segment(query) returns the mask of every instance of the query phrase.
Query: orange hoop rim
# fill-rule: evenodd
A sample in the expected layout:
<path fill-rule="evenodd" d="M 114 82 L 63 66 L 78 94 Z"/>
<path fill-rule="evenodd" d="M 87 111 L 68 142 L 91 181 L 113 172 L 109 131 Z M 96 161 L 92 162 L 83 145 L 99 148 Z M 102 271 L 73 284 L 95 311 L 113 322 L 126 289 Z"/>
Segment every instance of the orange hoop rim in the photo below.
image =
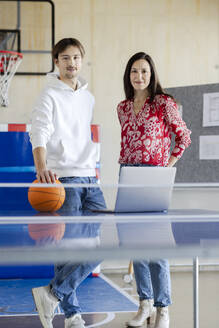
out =
<path fill-rule="evenodd" d="M 0 50 L 0 54 L 7 54 L 16 55 L 20 58 L 22 59 L 23 57 L 22 53 L 12 51 Z"/>

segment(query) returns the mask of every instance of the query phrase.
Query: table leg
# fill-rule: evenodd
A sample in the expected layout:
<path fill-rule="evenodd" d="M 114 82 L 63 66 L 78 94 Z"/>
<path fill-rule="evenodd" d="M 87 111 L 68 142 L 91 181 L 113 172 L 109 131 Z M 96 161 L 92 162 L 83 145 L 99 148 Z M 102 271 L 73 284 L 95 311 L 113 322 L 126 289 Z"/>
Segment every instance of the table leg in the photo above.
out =
<path fill-rule="evenodd" d="M 193 314 L 194 324 L 194 328 L 199 328 L 199 262 L 198 257 L 195 257 L 193 260 Z"/>

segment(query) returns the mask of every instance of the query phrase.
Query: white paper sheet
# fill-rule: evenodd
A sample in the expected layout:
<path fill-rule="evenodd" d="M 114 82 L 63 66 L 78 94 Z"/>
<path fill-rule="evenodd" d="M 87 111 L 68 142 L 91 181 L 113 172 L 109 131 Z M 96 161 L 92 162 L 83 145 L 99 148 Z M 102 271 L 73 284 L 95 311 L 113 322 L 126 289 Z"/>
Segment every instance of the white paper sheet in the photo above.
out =
<path fill-rule="evenodd" d="M 199 143 L 199 156 L 200 160 L 215 160 L 219 159 L 219 135 L 213 135 L 209 136 L 200 136 Z"/>
<path fill-rule="evenodd" d="M 217 93 L 211 93 L 203 94 L 203 125 L 204 127 L 209 126 L 219 126 L 219 92 Z"/>
<path fill-rule="evenodd" d="M 178 109 L 181 117 L 183 117 L 183 106 L 180 104 L 178 104 Z"/>

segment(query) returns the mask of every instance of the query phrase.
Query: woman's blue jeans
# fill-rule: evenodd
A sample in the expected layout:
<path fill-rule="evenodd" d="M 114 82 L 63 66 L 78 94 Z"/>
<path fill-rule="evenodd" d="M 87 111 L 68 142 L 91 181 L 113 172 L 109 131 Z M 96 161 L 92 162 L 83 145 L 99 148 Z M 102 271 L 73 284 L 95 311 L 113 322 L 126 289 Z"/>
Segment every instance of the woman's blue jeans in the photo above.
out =
<path fill-rule="evenodd" d="M 140 300 L 149 299 L 154 299 L 154 306 L 158 307 L 162 307 L 167 306 L 171 303 L 171 287 L 169 265 L 167 260 L 150 261 L 142 260 L 133 263 L 136 282 L 138 295 Z"/>
<path fill-rule="evenodd" d="M 55 271 L 53 280 L 50 283 L 52 293 L 60 300 L 60 304 L 65 314 L 65 317 L 68 318 L 77 313 L 81 312 L 76 293 L 77 288 L 80 284 L 101 262 L 97 261 L 96 262 L 74 263 L 69 263 L 59 264 L 55 266 Z M 80 214 L 85 210 L 102 209 L 106 208 L 105 201 L 102 192 L 99 187 L 81 187 L 77 188 L 65 188 L 66 194 L 65 202 L 59 212 L 65 213 L 65 211 Z M 86 223 L 80 225 L 80 229 L 78 229 L 78 224 L 75 224 L 75 228 L 77 232 L 77 238 L 95 237 L 99 231 L 99 226 L 91 223 L 89 228 Z M 93 184 L 97 182 L 96 177 L 67 177 L 58 179 L 63 183 L 68 183 Z"/>
<path fill-rule="evenodd" d="M 148 261 L 144 260 L 133 262 L 135 276 L 137 288 L 137 292 L 139 296 L 140 301 L 146 299 L 154 299 L 154 306 L 158 307 L 162 307 L 167 306 L 171 304 L 171 285 L 169 264 L 167 260 L 163 259 L 156 261 Z M 131 165 L 127 164 L 123 164 L 120 166 L 151 166 L 146 164 L 135 164 Z"/>

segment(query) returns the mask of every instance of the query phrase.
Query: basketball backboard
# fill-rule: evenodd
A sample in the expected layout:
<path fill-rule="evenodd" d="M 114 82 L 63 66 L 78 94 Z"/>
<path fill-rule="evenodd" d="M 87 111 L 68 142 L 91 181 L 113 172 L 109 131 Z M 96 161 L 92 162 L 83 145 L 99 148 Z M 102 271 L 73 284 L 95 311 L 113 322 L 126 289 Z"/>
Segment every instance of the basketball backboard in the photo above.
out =
<path fill-rule="evenodd" d="M 50 0 L 0 0 L 0 50 L 5 50 L 19 52 L 23 53 L 23 60 L 16 74 L 23 75 L 43 75 L 53 70 L 54 68 L 51 55 L 51 51 L 54 44 L 54 3 Z"/>

